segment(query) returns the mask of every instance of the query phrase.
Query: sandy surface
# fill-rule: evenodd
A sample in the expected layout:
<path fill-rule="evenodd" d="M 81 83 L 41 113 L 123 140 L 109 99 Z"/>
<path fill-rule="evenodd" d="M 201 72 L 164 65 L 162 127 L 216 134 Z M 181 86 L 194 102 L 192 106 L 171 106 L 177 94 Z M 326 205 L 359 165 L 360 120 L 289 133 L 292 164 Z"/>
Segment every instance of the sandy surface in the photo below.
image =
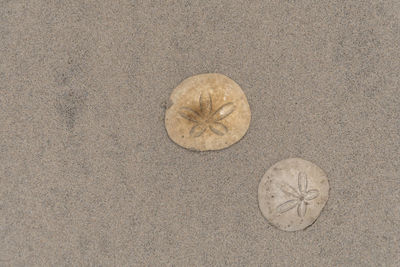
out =
<path fill-rule="evenodd" d="M 400 2 L 396 0 L 382 1 L 239 1 L 235 0 L 215 1 L 90 1 L 0 0 L 0 266 L 138 266 L 142 265 L 209 266 L 350 266 L 400 266 Z M 220 72 L 236 81 L 247 95 L 252 110 L 252 120 L 248 133 L 239 143 L 218 152 L 192 152 L 179 147 L 168 138 L 164 125 L 164 115 L 170 93 L 184 79 L 197 73 Z M 327 173 L 331 189 L 328 202 L 315 224 L 303 231 L 291 233 L 281 231 L 269 225 L 258 208 L 257 193 L 258 183 L 267 169 L 278 161 L 290 157 L 300 157 L 315 163 Z"/>

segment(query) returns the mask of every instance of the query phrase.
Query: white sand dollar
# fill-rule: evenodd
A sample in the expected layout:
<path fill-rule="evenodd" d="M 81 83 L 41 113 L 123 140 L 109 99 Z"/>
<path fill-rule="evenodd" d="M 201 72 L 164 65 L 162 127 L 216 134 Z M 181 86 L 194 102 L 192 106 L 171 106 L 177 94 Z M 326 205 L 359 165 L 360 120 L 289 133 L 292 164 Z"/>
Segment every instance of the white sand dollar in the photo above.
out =
<path fill-rule="evenodd" d="M 170 98 L 171 102 L 171 106 L 167 109 L 165 117 L 165 126 L 169 136 L 174 142 L 181 146 L 189 149 L 201 151 L 222 149 L 228 147 L 237 142 L 245 135 L 250 124 L 251 114 L 249 105 L 246 97 L 239 85 L 225 75 L 214 73 L 203 74 L 190 77 L 181 82 L 173 91 Z"/>
<path fill-rule="evenodd" d="M 259 185 L 258 191 L 259 207 L 264 217 L 273 225 L 282 230 L 289 231 L 295 231 L 304 229 L 312 224 L 319 216 L 328 199 L 329 193 L 329 186 L 328 179 L 324 171 L 314 164 L 308 161 L 298 158 L 292 158 L 280 161 L 267 170 Z"/>

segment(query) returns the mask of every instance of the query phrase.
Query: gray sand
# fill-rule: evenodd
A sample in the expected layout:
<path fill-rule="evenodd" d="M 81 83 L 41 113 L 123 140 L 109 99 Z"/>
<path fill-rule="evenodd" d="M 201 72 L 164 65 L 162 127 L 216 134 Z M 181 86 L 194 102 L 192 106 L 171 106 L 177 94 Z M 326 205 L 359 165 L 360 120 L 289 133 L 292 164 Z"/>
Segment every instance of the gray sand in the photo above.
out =
<path fill-rule="evenodd" d="M 395 0 L 384 1 L 239 1 L 235 0 L 213 1 L 88 1 L 0 0 L 0 266 L 131 266 L 135 265 L 216 266 L 351 266 L 400 266 L 400 2 Z M 183 149 L 169 139 L 164 126 L 164 113 L 170 93 L 184 79 L 197 73 L 220 72 L 236 81 L 246 94 L 252 110 L 252 121 L 246 136 L 238 143 L 222 151 L 198 153 Z M 304 231 L 288 233 L 270 226 L 258 208 L 257 190 L 260 179 L 271 164 L 288 157 L 300 157 L 315 163 L 327 173 L 330 185 L 330 199 L 316 222 Z"/>

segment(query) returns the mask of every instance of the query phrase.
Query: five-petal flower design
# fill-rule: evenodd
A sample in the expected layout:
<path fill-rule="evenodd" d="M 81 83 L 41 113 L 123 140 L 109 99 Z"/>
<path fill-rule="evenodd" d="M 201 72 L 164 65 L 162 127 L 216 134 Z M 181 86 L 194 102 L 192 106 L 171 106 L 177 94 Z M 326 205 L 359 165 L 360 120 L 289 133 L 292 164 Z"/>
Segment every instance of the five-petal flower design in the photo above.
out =
<path fill-rule="evenodd" d="M 291 198 L 291 199 L 281 204 L 277 208 L 278 212 L 283 213 L 288 211 L 296 207 L 297 207 L 297 213 L 300 218 L 304 217 L 306 213 L 307 209 L 307 205 L 309 205 L 309 201 L 313 200 L 319 196 L 319 191 L 316 189 L 307 190 L 307 176 L 304 172 L 300 172 L 298 176 L 298 191 L 291 186 L 287 184 L 282 184 L 280 188 L 283 193 L 287 196 Z"/>
<path fill-rule="evenodd" d="M 188 107 L 181 107 L 178 113 L 184 118 L 189 121 L 193 122 L 194 124 L 190 131 L 190 135 L 194 137 L 198 137 L 202 135 L 208 128 L 214 133 L 218 135 L 222 136 L 228 132 L 228 128 L 224 124 L 219 122 L 231 114 L 235 109 L 235 105 L 231 102 L 227 103 L 223 105 L 214 111 L 212 105 L 212 98 L 210 94 L 205 94 L 201 93 L 199 100 L 199 112 L 193 109 Z"/>

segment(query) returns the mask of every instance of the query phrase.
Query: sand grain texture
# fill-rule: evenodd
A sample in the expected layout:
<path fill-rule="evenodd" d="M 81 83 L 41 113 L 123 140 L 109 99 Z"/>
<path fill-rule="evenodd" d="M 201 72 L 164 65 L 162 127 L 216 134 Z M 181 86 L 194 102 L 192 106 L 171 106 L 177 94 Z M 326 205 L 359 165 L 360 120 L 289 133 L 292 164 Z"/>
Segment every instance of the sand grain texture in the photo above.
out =
<path fill-rule="evenodd" d="M 400 79 L 400 1 L 351 0 L 241 1 L 152 1 L 116 0 L 88 1 L 0 0 L 0 266 L 7 266 L 292 266 L 400 266 Z M 196 152 L 183 149 L 170 140 L 164 126 L 165 113 L 172 90 L 184 79 L 200 73 L 221 73 L 238 83 L 245 93 L 251 108 L 251 124 L 244 139 L 227 149 L 210 152 Z M 266 222 L 258 207 L 257 190 L 260 179 L 271 165 L 284 158 L 301 157 L 314 163 L 326 172 L 330 186 L 329 200 L 315 224 L 303 231 L 291 232 L 280 231 Z"/>

